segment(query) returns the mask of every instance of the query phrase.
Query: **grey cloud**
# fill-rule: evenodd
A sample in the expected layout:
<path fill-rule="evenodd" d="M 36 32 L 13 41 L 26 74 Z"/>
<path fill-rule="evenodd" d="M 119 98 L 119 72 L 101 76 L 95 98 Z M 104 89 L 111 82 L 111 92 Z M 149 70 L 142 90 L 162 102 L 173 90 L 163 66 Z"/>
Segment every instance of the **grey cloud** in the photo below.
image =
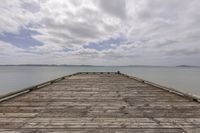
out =
<path fill-rule="evenodd" d="M 97 0 L 76 0 L 69 1 L 61 0 L 57 1 L 49 0 L 34 0 L 36 5 L 41 4 L 40 10 L 34 11 L 34 5 L 29 5 L 24 8 L 21 7 L 26 0 L 21 1 L 19 0 L 5 0 L 5 3 L 2 2 L 0 6 L 0 35 L 4 32 L 18 32 L 21 27 L 29 27 L 26 25 L 35 25 L 34 30 L 41 34 L 33 35 L 33 37 L 44 44 L 40 46 L 34 46 L 30 49 L 30 53 L 34 53 L 38 60 L 42 61 L 41 56 L 51 57 L 55 61 L 59 58 L 64 62 L 66 61 L 65 57 L 68 57 L 69 62 L 73 62 L 72 59 L 76 58 L 74 62 L 81 62 L 81 59 L 93 60 L 95 56 L 95 63 L 105 59 L 111 59 L 113 63 L 118 64 L 115 60 L 119 59 L 124 61 L 123 63 L 128 63 L 131 61 L 137 61 L 141 63 L 164 62 L 162 59 L 166 59 L 166 64 L 175 61 L 171 61 L 176 58 L 186 57 L 195 58 L 200 55 L 199 35 L 200 33 L 200 16 L 199 14 L 200 4 L 199 0 L 146 0 Z M 98 43 L 121 34 L 127 38 L 127 41 L 113 47 L 98 51 L 92 50 L 83 46 L 93 43 Z M 7 45 L 7 50 L 14 48 Z M 16 50 L 12 52 L 16 54 L 20 52 Z M 65 51 L 65 49 L 71 49 L 71 51 Z M 32 58 L 33 57 L 26 57 L 32 59 Z M 32 0 L 29 0 L 31 4 Z"/>
<path fill-rule="evenodd" d="M 175 55 L 180 56 L 184 56 L 199 55 L 200 53 L 200 49 L 176 49 L 167 51 L 166 52 L 165 54 L 169 56 L 177 56 Z"/>
<path fill-rule="evenodd" d="M 15 55 L 17 52 L 17 54 L 21 54 L 21 53 L 25 52 L 25 50 L 12 45 L 12 44 L 5 42 L 4 42 L 0 40 L 0 54 L 5 55 Z"/>
<path fill-rule="evenodd" d="M 98 55 L 98 51 L 90 49 L 80 49 L 72 53 L 74 56 L 81 58 L 92 58 L 100 56 Z"/>
<path fill-rule="evenodd" d="M 62 36 L 69 38 L 69 37 L 84 38 L 82 39 L 92 38 L 96 38 L 102 36 L 104 33 L 104 31 L 100 31 L 99 29 L 99 25 L 100 27 L 104 23 L 99 24 L 98 22 L 90 20 L 90 19 L 83 18 L 85 22 L 78 22 L 76 19 L 70 18 L 71 20 L 69 21 L 68 19 L 64 19 L 63 22 L 55 22 L 57 21 L 53 18 L 55 17 L 47 17 L 43 18 L 41 23 L 45 26 L 45 28 L 50 30 L 51 33 L 51 30 L 57 30 L 57 32 L 61 32 Z"/>
<path fill-rule="evenodd" d="M 45 42 L 44 45 L 48 45 L 47 42 L 50 44 L 54 43 L 54 44 L 67 47 L 70 48 L 77 48 L 77 46 L 82 46 L 87 44 L 91 42 L 98 42 L 116 34 L 118 34 L 117 30 L 120 30 L 116 28 L 118 28 L 118 24 L 110 24 L 106 22 L 105 22 L 107 18 L 98 10 L 94 8 L 88 7 L 81 7 L 76 9 L 79 9 L 75 12 L 73 12 L 67 8 L 61 4 L 61 8 L 63 8 L 64 12 L 60 12 L 60 10 L 55 10 L 54 13 L 50 14 L 51 11 L 47 11 L 47 15 L 46 12 L 42 12 L 41 18 L 39 22 L 40 22 L 41 27 L 36 28 L 35 30 L 41 34 L 39 35 L 34 36 L 34 38 L 40 41 Z M 42 9 L 41 11 L 45 10 L 46 9 Z M 61 16 L 60 20 L 58 18 Z M 42 48 L 46 48 L 48 47 L 44 47 Z M 114 20 L 117 19 L 116 17 Z"/>
<path fill-rule="evenodd" d="M 124 0 L 99 0 L 99 5 L 101 9 L 105 11 L 111 15 L 113 15 L 121 19 L 126 19 L 126 1 Z"/>
<path fill-rule="evenodd" d="M 158 0 L 145 0 L 145 2 L 142 8 L 138 10 L 138 15 L 142 20 L 162 18 L 163 19 L 171 20 L 175 20 L 179 18 L 181 14 L 187 11 L 187 7 L 192 3 L 190 0 L 183 0 L 181 3 L 180 0 L 170 0 L 166 1 Z"/>
<path fill-rule="evenodd" d="M 71 26 L 69 25 L 68 29 L 70 33 L 71 33 L 78 37 L 87 38 L 94 38 L 98 37 L 101 33 L 98 31 L 98 27 L 94 25 L 91 25 L 87 23 L 75 23 Z"/>
<path fill-rule="evenodd" d="M 40 10 L 40 5 L 38 3 L 31 1 L 27 2 L 22 3 L 21 7 L 33 13 L 39 12 Z"/>
<path fill-rule="evenodd" d="M 86 39 L 89 38 L 94 38 L 98 37 L 101 33 L 98 31 L 98 27 L 94 25 L 91 25 L 87 23 L 71 22 L 70 22 L 66 20 L 67 21 L 62 24 L 45 23 L 46 27 L 47 28 L 51 28 L 55 30 L 61 31 L 65 31 L 66 36 L 66 38 L 68 33 L 68 38 L 70 35 L 73 36 Z"/>
<path fill-rule="evenodd" d="M 68 33 L 64 32 L 57 30 L 59 31 L 48 31 L 48 35 L 49 33 L 52 37 L 51 41 L 55 43 L 63 44 L 67 44 L 71 47 L 73 47 L 69 44 L 76 45 L 83 44 L 87 42 L 83 40 L 78 38 L 74 38 L 74 37 L 69 35 Z"/>
<path fill-rule="evenodd" d="M 173 40 L 162 40 L 158 42 L 153 46 L 156 48 L 160 48 L 172 45 L 177 43 L 179 41 Z"/>
<path fill-rule="evenodd" d="M 104 51 L 103 53 L 103 57 L 106 58 L 120 59 L 123 58 L 133 58 L 131 59 L 141 57 L 141 55 L 133 53 L 122 53 L 110 50 L 111 51 Z"/>

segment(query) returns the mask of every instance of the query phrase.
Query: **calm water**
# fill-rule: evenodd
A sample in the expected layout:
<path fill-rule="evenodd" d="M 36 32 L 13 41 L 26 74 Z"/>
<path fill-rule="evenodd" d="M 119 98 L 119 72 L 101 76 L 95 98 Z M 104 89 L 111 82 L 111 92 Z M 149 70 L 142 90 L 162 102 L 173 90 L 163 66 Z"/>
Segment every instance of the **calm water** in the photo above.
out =
<path fill-rule="evenodd" d="M 47 81 L 53 79 L 70 74 L 81 71 L 117 71 L 119 70 L 124 73 L 137 77 L 163 85 L 165 86 L 174 88 L 183 92 L 185 92 L 200 96 L 200 68 L 196 68 L 166 67 L 49 67 L 27 66 L 0 66 L 0 95 L 1 95 L 14 91 L 30 86 Z"/>

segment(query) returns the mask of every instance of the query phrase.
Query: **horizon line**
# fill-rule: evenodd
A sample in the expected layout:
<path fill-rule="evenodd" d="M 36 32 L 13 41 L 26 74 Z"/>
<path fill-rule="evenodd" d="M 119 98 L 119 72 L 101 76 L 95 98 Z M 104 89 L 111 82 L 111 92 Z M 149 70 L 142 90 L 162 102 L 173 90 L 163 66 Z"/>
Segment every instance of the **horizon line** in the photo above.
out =
<path fill-rule="evenodd" d="M 146 67 L 144 66 L 153 67 L 200 67 L 200 66 L 192 65 L 99 65 L 83 64 L 0 64 L 0 66 L 89 66 L 104 67 L 129 67 L 133 66 L 138 67 L 143 67 L 141 66 Z"/>

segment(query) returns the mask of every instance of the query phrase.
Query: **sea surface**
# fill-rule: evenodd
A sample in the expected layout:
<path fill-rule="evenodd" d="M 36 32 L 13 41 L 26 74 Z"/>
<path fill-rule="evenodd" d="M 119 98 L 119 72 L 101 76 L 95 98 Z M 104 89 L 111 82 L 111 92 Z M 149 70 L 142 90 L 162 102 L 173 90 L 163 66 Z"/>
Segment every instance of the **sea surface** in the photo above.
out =
<path fill-rule="evenodd" d="M 83 71 L 101 72 L 99 71 L 106 72 L 119 71 L 126 74 L 144 79 L 164 86 L 173 88 L 182 92 L 189 93 L 198 96 L 200 96 L 200 68 L 196 67 L 140 67 L 135 66 L 125 67 L 104 67 L 82 66 L 28 66 L 0 66 L 0 95 L 2 95 L 34 85 L 53 79 L 70 74 L 77 72 Z"/>

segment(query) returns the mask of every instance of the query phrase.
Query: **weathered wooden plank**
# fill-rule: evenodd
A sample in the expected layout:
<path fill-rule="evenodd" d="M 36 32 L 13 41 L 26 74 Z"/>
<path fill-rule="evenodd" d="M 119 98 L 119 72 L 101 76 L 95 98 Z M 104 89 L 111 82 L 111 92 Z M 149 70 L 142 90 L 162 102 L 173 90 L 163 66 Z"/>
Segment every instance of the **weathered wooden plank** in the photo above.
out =
<path fill-rule="evenodd" d="M 0 133 L 66 133 L 70 132 L 71 133 L 117 133 L 115 132 L 120 133 L 185 133 L 182 129 L 178 128 L 168 129 L 170 128 L 158 128 L 154 129 L 150 128 L 146 128 L 126 129 L 112 129 L 114 128 L 106 129 L 87 129 L 83 128 L 85 129 L 20 129 L 22 130 L 18 129 L 13 130 L 9 129 L 0 129 Z M 192 132 L 195 133 L 199 133 L 197 132 Z"/>
<path fill-rule="evenodd" d="M 113 73 L 80 73 L 78 74 L 63 78 L 46 86 L 44 86 L 39 89 L 33 90 L 28 93 L 14 97 L 6 101 L 0 103 L 0 132 L 10 133 L 45 132 L 67 132 L 78 133 L 95 132 L 99 133 L 110 132 L 129 133 L 133 132 L 142 133 L 182 133 L 186 132 L 191 133 L 199 133 L 200 125 L 200 104 L 191 100 L 190 98 L 175 94 L 162 89 L 158 87 L 147 84 L 124 75 Z"/>

